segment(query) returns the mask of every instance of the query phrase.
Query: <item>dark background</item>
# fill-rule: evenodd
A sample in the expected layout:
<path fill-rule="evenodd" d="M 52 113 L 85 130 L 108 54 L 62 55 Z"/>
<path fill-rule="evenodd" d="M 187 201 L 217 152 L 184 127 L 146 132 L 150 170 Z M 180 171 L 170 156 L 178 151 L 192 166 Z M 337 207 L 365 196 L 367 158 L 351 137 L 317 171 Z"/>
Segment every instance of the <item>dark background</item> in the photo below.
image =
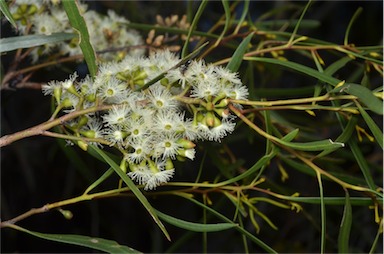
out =
<path fill-rule="evenodd" d="M 65 147 L 53 138 L 43 137 L 31 137 L 14 143 L 1 149 L 1 219 L 6 220 L 28 211 L 29 209 L 80 195 L 86 187 L 105 171 L 108 167 L 76 147 Z M 20 226 L 37 232 L 87 235 L 110 239 L 144 252 L 164 252 L 174 243 L 180 240 L 180 245 L 175 248 L 174 252 L 201 252 L 202 234 L 189 234 L 170 225 L 166 226 L 172 238 L 172 243 L 167 241 L 140 203 L 130 196 L 78 203 L 63 208 L 72 211 L 74 217 L 67 221 L 57 210 L 32 216 L 20 222 Z M 326 1 L 314 3 L 304 18 L 318 20 L 321 25 L 316 28 L 298 30 L 301 34 L 342 45 L 348 23 L 358 7 L 363 7 L 363 12 L 352 27 L 349 41 L 360 46 L 382 44 L 383 16 L 383 1 Z M 261 233 L 257 236 L 277 250 L 283 252 L 318 252 L 320 237 L 318 230 L 308 221 L 319 219 L 319 206 L 304 206 L 305 212 L 299 214 L 271 206 L 261 205 L 257 208 L 266 213 L 279 228 L 276 232 L 260 221 Z M 40 90 L 24 89 L 1 90 L 1 136 L 28 128 L 47 120 L 50 115 L 50 98 L 44 97 Z M 126 15 L 131 22 L 151 24 L 155 23 L 155 15 L 185 14 L 186 3 L 181 1 L 97 1 L 88 3 L 91 8 L 103 12 L 108 8 L 114 9 L 121 15 Z M 34 252 L 98 252 L 89 249 L 44 240 L 6 228 L 1 230 L 1 252 L 19 253 Z M 372 227 L 373 212 L 364 207 L 354 207 L 354 223 L 350 242 L 355 252 L 368 252 L 377 227 Z M 150 203 L 157 209 L 171 215 L 191 221 L 197 221 L 202 218 L 202 210 L 179 198 L 166 196 L 153 198 L 148 196 Z M 226 139 L 222 142 L 229 145 L 246 164 L 255 162 L 255 156 L 262 156 L 264 144 L 262 139 L 241 128 L 232 135 L 238 135 L 240 140 Z M 244 252 L 241 236 L 235 229 L 222 232 L 208 234 L 208 252 Z M 177 165 L 177 174 L 172 181 L 194 181 L 204 151 L 211 148 L 220 150 L 219 144 L 203 143 L 197 150 L 197 157 L 195 161 Z M 343 207 L 329 205 L 327 212 L 329 251 L 336 251 L 337 234 Z M 290 181 L 286 185 L 304 194 L 317 193 L 316 179 L 290 170 Z M 256 18 L 266 12 L 278 7 L 291 4 L 304 6 L 306 2 L 278 1 L 252 1 L 249 9 L 252 17 Z M 199 25 L 200 30 L 207 30 L 223 14 L 221 1 L 212 1 L 208 5 Z M 33 75 L 32 80 L 38 82 L 45 82 L 54 79 L 63 79 L 69 73 L 47 70 Z M 256 88 L 261 88 L 267 82 L 270 89 L 282 85 L 280 78 L 266 77 L 256 77 L 255 83 Z M 255 142 L 260 142 L 260 151 L 251 151 L 243 146 L 248 135 L 254 135 Z M 214 161 L 208 162 L 206 167 L 210 171 L 203 174 L 203 178 L 212 179 L 219 173 Z M 221 212 L 229 217 L 233 215 L 233 206 L 223 203 L 217 202 Z M 294 87 L 303 82 L 296 77 L 287 75 L 284 80 L 287 86 Z M 2 57 L 2 69 L 6 72 L 12 53 Z M 11 35 L 8 23 L 2 22 L 2 38 Z M 368 156 L 380 156 L 381 152 L 368 145 L 366 151 Z M 118 178 L 114 176 L 103 185 L 106 189 L 116 186 Z M 340 190 L 330 185 L 327 195 L 338 195 Z M 278 170 L 269 170 L 269 179 L 279 178 Z M 382 169 L 378 163 L 375 170 L 379 184 Z M 373 87 L 382 86 L 380 77 L 372 80 Z M 290 18 L 291 12 L 287 12 L 285 17 L 283 13 L 279 18 Z M 246 229 L 253 233 L 252 225 L 248 222 Z M 262 251 L 251 243 L 252 251 Z M 84 65 L 77 65 L 74 69 L 81 69 Z M 147 31 L 141 31 L 145 39 Z M 214 56 L 220 57 L 219 53 L 215 51 Z M 382 252 L 382 243 L 377 250 Z M 272 163 L 270 167 L 276 169 L 276 165 Z M 196 8 L 199 2 L 194 2 Z"/>

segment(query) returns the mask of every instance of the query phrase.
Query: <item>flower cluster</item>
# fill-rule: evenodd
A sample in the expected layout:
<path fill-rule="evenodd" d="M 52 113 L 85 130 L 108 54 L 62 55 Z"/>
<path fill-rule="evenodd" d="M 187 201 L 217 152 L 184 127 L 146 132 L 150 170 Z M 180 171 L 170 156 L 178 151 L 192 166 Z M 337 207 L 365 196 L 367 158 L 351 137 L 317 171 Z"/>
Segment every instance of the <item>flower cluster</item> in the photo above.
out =
<path fill-rule="evenodd" d="M 121 60 L 128 54 L 135 55 L 143 55 L 145 50 L 138 46 L 143 44 L 143 40 L 137 31 L 131 29 L 127 29 L 126 25 L 130 22 L 123 17 L 119 16 L 112 10 L 108 10 L 107 16 L 98 13 L 92 10 L 88 10 L 87 4 L 81 4 L 80 7 L 88 28 L 91 43 L 96 51 L 101 52 L 98 59 L 102 61 Z M 61 32 L 74 33 L 66 14 L 61 6 L 59 0 L 49 0 L 45 1 L 37 0 L 17 0 L 10 6 L 10 10 L 17 23 L 20 34 L 40 34 L 49 35 Z M 77 55 L 82 53 L 78 45 L 78 38 L 73 38 L 70 43 L 64 42 L 56 44 L 48 44 L 37 48 L 31 52 L 32 60 L 35 62 L 42 56 L 57 50 L 61 55 Z"/>
<path fill-rule="evenodd" d="M 169 51 L 159 51 L 147 58 L 135 56 L 129 56 L 119 62 L 111 62 L 102 64 L 97 75 L 94 80 L 88 77 L 80 81 L 76 81 L 77 75 L 73 74 L 65 81 L 53 81 L 43 86 L 43 92 L 54 96 L 60 110 L 63 109 L 68 112 L 84 109 L 100 105 L 111 105 L 110 110 L 84 115 L 65 126 L 75 135 L 95 139 L 103 139 L 123 153 L 123 158 L 120 166 L 133 180 L 143 185 L 146 190 L 150 190 L 163 183 L 168 182 L 175 172 L 173 161 L 177 159 L 182 161 L 187 158 L 193 160 L 195 155 L 195 142 L 199 140 L 208 140 L 220 142 L 223 137 L 234 130 L 235 124 L 227 107 L 230 99 L 246 99 L 248 95 L 248 90 L 241 82 L 236 73 L 232 73 L 224 68 L 212 65 L 207 65 L 203 60 L 192 60 L 180 66 L 181 60 Z M 149 87 L 145 84 L 153 80 L 158 80 Z"/>

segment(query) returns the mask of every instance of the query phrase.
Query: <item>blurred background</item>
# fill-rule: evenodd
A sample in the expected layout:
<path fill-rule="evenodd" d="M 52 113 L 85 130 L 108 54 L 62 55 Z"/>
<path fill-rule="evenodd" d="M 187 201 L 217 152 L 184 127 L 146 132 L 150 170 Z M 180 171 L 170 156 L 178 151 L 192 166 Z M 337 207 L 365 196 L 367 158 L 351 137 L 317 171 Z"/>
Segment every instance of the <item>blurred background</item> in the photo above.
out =
<path fill-rule="evenodd" d="M 18 141 L 1 149 L 1 220 L 10 219 L 33 208 L 79 195 L 109 167 L 76 147 L 69 146 L 53 138 L 37 136 Z M 132 196 L 119 197 L 80 203 L 64 207 L 75 215 L 68 221 L 57 210 L 33 216 L 19 222 L 20 226 L 37 232 L 87 235 L 110 239 L 144 252 L 202 252 L 202 233 L 188 233 L 166 223 L 173 242 L 168 242 L 141 204 Z M 342 45 L 346 29 L 351 18 L 358 8 L 362 7 L 363 11 L 354 24 L 350 33 L 349 42 L 359 46 L 382 45 L 383 32 L 383 1 L 320 1 L 313 4 L 304 18 L 318 21 L 313 27 L 299 29 L 299 34 Z M 260 203 L 258 209 L 266 214 L 279 229 L 274 231 L 262 220 L 258 221 L 261 229 L 257 236 L 276 250 L 282 252 L 319 252 L 319 206 L 303 205 L 304 211 L 299 213 Z M 264 154 L 265 141 L 241 124 L 230 137 L 225 138 L 221 144 L 206 142 L 199 144 L 195 161 L 175 165 L 177 170 L 173 181 L 194 181 L 204 153 L 208 152 L 210 160 L 205 161 L 202 180 L 211 180 L 221 173 L 217 166 L 218 162 L 225 159 L 225 148 L 230 149 L 246 169 Z M 22 130 L 47 120 L 51 114 L 51 100 L 38 89 L 14 89 L 1 89 L 1 136 Z M 111 8 L 134 23 L 156 24 L 156 14 L 164 17 L 175 14 L 181 15 L 186 14 L 188 3 L 196 11 L 200 2 L 172 1 L 87 1 L 90 8 L 102 13 Z M 43 253 L 98 252 L 90 249 L 43 240 L 7 228 L 1 230 L 1 253 L 18 253 L 39 252 Z M 265 92 L 287 87 L 292 88 L 305 86 L 307 81 L 305 77 L 282 71 L 271 66 L 266 66 L 264 71 L 255 74 L 255 79 L 250 83 L 262 98 Z M 351 238 L 352 252 L 368 252 L 377 228 L 373 223 L 374 213 L 366 207 L 353 207 L 354 221 Z M 301 8 L 307 3 L 300 1 L 251 1 L 249 13 L 254 21 L 272 10 L 281 10 L 265 20 L 271 21 L 269 29 L 274 30 L 273 20 L 299 18 Z M 304 196 L 318 196 L 318 186 L 314 178 L 290 169 L 288 181 L 281 183 L 276 163 L 272 163 L 265 173 L 272 187 L 298 191 Z M 149 201 L 156 209 L 179 218 L 198 222 L 203 216 L 201 209 L 178 197 L 148 195 Z M 208 252 L 244 252 L 241 235 L 235 229 L 208 234 Z M 30 79 L 35 82 L 47 82 L 52 79 L 63 80 L 74 71 L 86 73 L 85 64 L 73 63 L 36 72 Z M 343 210 L 343 206 L 327 206 L 328 252 L 337 252 L 337 235 Z M 212 27 L 224 12 L 220 1 L 210 1 L 199 23 L 198 30 L 206 31 Z M 372 163 L 372 170 L 380 187 L 382 180 L 382 153 L 380 149 L 368 142 L 363 142 L 365 155 Z M 327 114 L 319 113 L 319 136 L 334 137 L 333 128 L 327 128 Z M 213 195 L 211 199 L 216 201 L 214 206 L 231 219 L 234 212 L 233 206 Z M 325 196 L 344 196 L 342 189 L 336 185 L 325 182 Z M 205 61 L 214 61 L 229 56 L 233 53 L 227 49 L 223 52 L 213 51 Z M 1 56 L 1 73 L 6 73 L 13 56 L 12 52 Z M 8 23 L 2 19 L 1 37 L 7 37 L 14 35 Z M 114 176 L 102 185 L 104 189 L 115 188 L 119 177 Z M 382 86 L 382 76 L 371 76 L 371 87 Z M 296 112 L 286 112 L 287 116 L 299 122 L 305 117 Z M 359 170 L 356 165 L 350 165 L 346 162 L 337 166 L 350 169 L 352 173 Z M 268 93 L 270 99 L 288 98 L 278 93 L 274 96 Z M 246 229 L 254 233 L 253 225 L 246 220 Z M 148 30 L 138 30 L 146 38 Z M 254 245 L 253 253 L 262 251 Z M 333 57 L 324 55 L 324 62 Z M 312 91 L 308 89 L 308 94 L 303 96 L 311 96 Z M 377 250 L 382 253 L 382 243 Z M 30 64 L 26 62 L 19 67 L 24 67 Z M 218 222 L 214 217 L 210 222 Z"/>

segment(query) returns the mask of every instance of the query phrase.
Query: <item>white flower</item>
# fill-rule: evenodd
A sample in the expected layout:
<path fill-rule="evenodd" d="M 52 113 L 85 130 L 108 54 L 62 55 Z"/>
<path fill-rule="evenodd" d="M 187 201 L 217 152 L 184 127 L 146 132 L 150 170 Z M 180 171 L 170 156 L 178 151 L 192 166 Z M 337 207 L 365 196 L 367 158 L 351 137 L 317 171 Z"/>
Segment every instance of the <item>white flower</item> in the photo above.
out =
<path fill-rule="evenodd" d="M 113 106 L 112 110 L 109 110 L 107 114 L 103 115 L 103 122 L 107 125 L 105 126 L 114 125 L 118 125 L 122 126 L 126 125 L 128 117 L 128 115 L 130 111 L 129 107 L 127 105 L 124 105 L 120 106 Z"/>
<path fill-rule="evenodd" d="M 123 130 L 123 126 L 119 125 L 110 125 L 109 127 L 103 130 L 103 134 L 108 141 L 110 141 L 110 146 L 112 146 L 118 143 L 121 148 L 123 145 L 124 140 L 127 135 L 128 134 L 124 131 Z"/>
<path fill-rule="evenodd" d="M 181 148 L 182 146 L 178 143 L 177 142 L 178 138 L 174 135 L 170 134 L 164 134 L 166 135 L 161 135 L 155 139 L 154 144 L 154 156 L 157 158 L 162 157 L 162 159 L 169 158 L 175 159 L 175 158 L 177 154 L 177 150 Z"/>
<path fill-rule="evenodd" d="M 129 177 L 130 175 L 131 179 L 137 182 L 141 185 L 142 185 L 146 184 L 151 177 L 152 177 L 153 173 L 147 166 L 143 167 L 141 166 L 137 166 L 137 169 L 134 171 L 129 172 L 128 175 Z"/>
<path fill-rule="evenodd" d="M 226 68 L 220 66 L 216 66 L 214 72 L 215 72 L 219 82 L 220 82 L 224 85 L 230 84 L 237 85 L 242 85 L 242 83 L 240 79 L 238 77 L 238 73 L 234 72 L 231 72 Z"/>
<path fill-rule="evenodd" d="M 227 117 L 229 118 L 224 118 L 221 120 L 221 124 L 212 128 L 210 128 L 207 126 L 201 123 L 198 124 L 199 133 L 203 139 L 207 139 L 211 141 L 215 141 L 220 142 L 222 138 L 226 136 L 228 132 L 229 133 L 230 133 L 234 130 L 235 124 L 236 123 L 231 122 L 231 118 Z"/>
<path fill-rule="evenodd" d="M 156 173 L 152 174 L 152 175 L 148 180 L 144 188 L 144 190 L 152 190 L 163 183 L 166 183 L 173 177 L 175 170 L 173 169 L 169 170 L 166 170 L 160 171 Z"/>
<path fill-rule="evenodd" d="M 245 86 L 241 85 L 235 85 L 231 87 L 229 86 L 224 88 L 223 90 L 227 97 L 238 100 L 245 100 L 247 99 L 249 94 L 248 90 Z"/>
<path fill-rule="evenodd" d="M 129 145 L 134 150 L 130 153 L 127 153 L 125 156 L 126 160 L 131 163 L 135 163 L 135 164 L 139 163 L 144 159 L 146 158 L 148 153 L 151 152 L 148 142 L 149 141 L 145 138 L 140 138 L 142 139 L 131 139 L 127 142 L 127 146 Z"/>
<path fill-rule="evenodd" d="M 179 105 L 179 102 L 173 98 L 172 94 L 162 86 L 158 84 L 154 84 L 156 85 L 152 85 L 149 89 L 149 93 L 148 98 L 151 102 L 153 107 L 157 110 L 167 110 L 165 111 L 173 110 L 177 109 Z"/>
<path fill-rule="evenodd" d="M 55 90 L 60 89 L 61 89 L 62 85 L 61 87 L 61 82 L 57 81 L 51 81 L 46 84 L 43 84 L 42 87 L 42 91 L 44 94 L 45 95 L 53 95 Z"/>
<path fill-rule="evenodd" d="M 98 93 L 99 95 L 105 102 L 110 103 L 118 103 L 122 100 L 121 99 L 127 96 L 129 91 L 125 84 L 121 81 L 113 77 L 109 80 L 109 81 L 98 88 Z"/>
<path fill-rule="evenodd" d="M 139 139 L 143 139 L 149 136 L 151 129 L 150 131 L 150 126 L 145 122 L 144 118 L 141 117 L 136 119 L 132 118 L 132 116 L 130 116 L 126 126 L 127 130 L 130 134 L 128 137 L 129 140 Z M 131 113 L 134 114 L 136 113 Z"/>

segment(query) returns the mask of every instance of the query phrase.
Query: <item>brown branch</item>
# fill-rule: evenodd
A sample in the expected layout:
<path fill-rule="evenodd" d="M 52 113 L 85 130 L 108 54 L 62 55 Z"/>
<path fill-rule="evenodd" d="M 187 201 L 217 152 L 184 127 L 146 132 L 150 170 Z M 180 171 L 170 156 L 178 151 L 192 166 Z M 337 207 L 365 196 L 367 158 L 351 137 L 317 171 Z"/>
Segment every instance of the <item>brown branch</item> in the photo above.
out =
<path fill-rule="evenodd" d="M 70 113 L 58 118 L 50 120 L 35 126 L 22 131 L 17 132 L 12 134 L 6 135 L 0 138 L 0 147 L 6 146 L 18 140 L 25 138 L 44 134 L 44 132 L 58 125 L 62 124 L 67 121 L 75 118 L 82 115 L 94 112 L 110 109 L 114 106 L 112 105 L 102 105 L 98 106 L 81 110 Z"/>

